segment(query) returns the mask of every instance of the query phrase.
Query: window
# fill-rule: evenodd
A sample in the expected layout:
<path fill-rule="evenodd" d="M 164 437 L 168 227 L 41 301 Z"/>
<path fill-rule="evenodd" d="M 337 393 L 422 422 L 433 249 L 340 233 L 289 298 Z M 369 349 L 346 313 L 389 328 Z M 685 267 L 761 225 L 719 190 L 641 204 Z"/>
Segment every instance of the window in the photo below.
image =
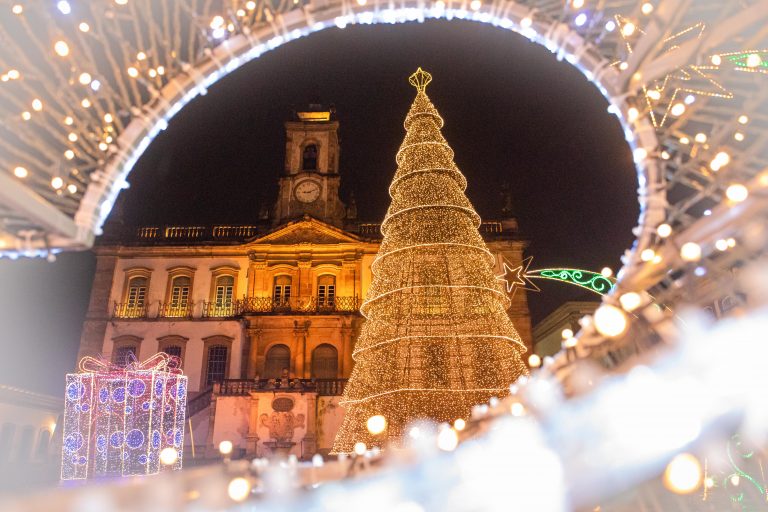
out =
<path fill-rule="evenodd" d="M 333 306 L 335 299 L 335 276 L 331 275 L 323 275 L 318 278 L 318 306 Z"/>
<path fill-rule="evenodd" d="M 125 345 L 116 347 L 113 353 L 113 363 L 119 366 L 124 367 L 137 359 L 136 354 L 137 350 L 137 346 L 128 345 Z"/>
<path fill-rule="evenodd" d="M 47 460 L 51 436 L 51 432 L 47 429 L 43 429 L 40 433 L 37 447 L 36 452 L 36 459 L 43 461 Z"/>
<path fill-rule="evenodd" d="M 271 347 L 267 352 L 263 377 L 269 379 L 276 378 L 280 378 L 284 369 L 290 369 L 290 349 L 285 345 L 279 344 Z"/>
<path fill-rule="evenodd" d="M 31 426 L 26 426 L 22 431 L 21 438 L 18 449 L 16 460 L 21 461 L 28 461 L 31 457 L 34 440 L 35 429 Z"/>
<path fill-rule="evenodd" d="M 142 309 L 145 304 L 148 280 L 146 277 L 134 277 L 129 280 L 128 291 L 126 301 L 128 307 L 132 309 Z"/>
<path fill-rule="evenodd" d="M 182 347 L 177 345 L 169 345 L 165 347 L 164 347 L 162 351 L 163 352 L 170 356 L 173 356 L 181 358 L 182 352 Z"/>
<path fill-rule="evenodd" d="M 317 170 L 317 161 L 318 155 L 317 146 L 314 144 L 306 145 L 303 151 L 302 166 L 302 170 Z"/>
<path fill-rule="evenodd" d="M 174 310 L 186 311 L 189 304 L 189 300 L 191 285 L 191 279 L 187 276 L 179 276 L 174 278 L 173 278 L 171 287 L 170 300 L 169 300 L 171 309 Z"/>
<path fill-rule="evenodd" d="M 284 306 L 289 304 L 291 295 L 291 276 L 281 275 L 274 278 L 274 282 L 273 301 L 276 306 Z"/>
<path fill-rule="evenodd" d="M 234 277 L 230 275 L 225 275 L 217 278 L 215 288 L 215 296 L 214 300 L 217 307 L 222 308 L 231 306 L 233 301 L 234 281 Z"/>
<path fill-rule="evenodd" d="M 14 437 L 15 435 L 16 425 L 12 423 L 4 423 L 0 432 L 0 462 L 5 462 L 10 460 L 10 453 L 13 446 Z"/>
<path fill-rule="evenodd" d="M 208 347 L 207 357 L 206 378 L 206 385 L 210 386 L 215 382 L 222 382 L 226 377 L 226 373 L 228 358 L 228 347 L 224 345 L 212 345 Z"/>
<path fill-rule="evenodd" d="M 167 335 L 162 337 L 158 338 L 158 351 L 163 352 L 171 356 L 178 357 L 183 363 L 185 355 L 185 349 L 188 338 L 176 335 Z"/>
<path fill-rule="evenodd" d="M 313 350 L 312 355 L 311 377 L 318 379 L 333 379 L 337 378 L 338 372 L 338 352 L 336 348 L 329 344 L 322 344 Z"/>

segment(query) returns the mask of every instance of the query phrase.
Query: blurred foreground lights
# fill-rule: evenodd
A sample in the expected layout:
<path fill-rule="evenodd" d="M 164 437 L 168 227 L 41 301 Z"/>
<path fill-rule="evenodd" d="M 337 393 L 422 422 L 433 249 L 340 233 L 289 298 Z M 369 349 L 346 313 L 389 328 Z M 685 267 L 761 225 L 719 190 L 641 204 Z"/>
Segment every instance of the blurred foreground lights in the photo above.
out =
<path fill-rule="evenodd" d="M 65 57 L 69 55 L 70 51 L 69 46 L 66 42 L 62 40 L 57 40 L 54 45 L 54 49 L 55 53 L 61 57 Z"/>
<path fill-rule="evenodd" d="M 130 77 L 134 78 L 138 77 L 139 73 L 137 69 L 134 67 L 132 66 L 127 68 L 127 72 Z"/>
<path fill-rule="evenodd" d="M 572 0 L 571 4 L 574 9 L 581 9 L 584 5 L 585 0 Z"/>
<path fill-rule="evenodd" d="M 523 18 L 520 22 L 521 27 L 524 28 L 530 28 L 532 25 L 532 19 L 529 17 L 525 17 L 527 18 Z"/>
<path fill-rule="evenodd" d="M 600 272 L 603 277 L 608 278 L 612 277 L 613 273 L 612 269 L 609 267 L 604 267 Z"/>
<path fill-rule="evenodd" d="M 636 27 L 633 23 L 629 22 L 628 21 L 621 29 L 622 34 L 626 37 L 632 36 L 635 32 L 636 31 Z"/>
<path fill-rule="evenodd" d="M 230 440 L 225 440 L 220 442 L 218 447 L 219 451 L 222 455 L 229 455 L 232 453 L 233 449 L 233 444 Z"/>
<path fill-rule="evenodd" d="M 464 419 L 460 418 L 459 418 L 457 419 L 456 419 L 453 426 L 456 431 L 463 431 L 466 427 L 466 423 Z"/>
<path fill-rule="evenodd" d="M 573 337 L 574 333 L 573 333 L 572 329 L 568 328 L 562 330 L 561 335 L 563 339 L 567 339 Z"/>
<path fill-rule="evenodd" d="M 689 453 L 682 453 L 673 458 L 671 462 L 666 467 L 663 478 L 665 487 L 671 491 L 678 494 L 688 494 L 693 492 L 700 486 L 702 479 L 702 468 L 697 458 Z"/>
<path fill-rule="evenodd" d="M 630 107 L 627 112 L 627 121 L 631 123 L 637 120 L 639 113 L 638 109 L 634 107 Z"/>
<path fill-rule="evenodd" d="M 541 362 L 541 357 L 537 354 L 531 354 L 528 359 L 528 363 L 531 368 L 537 368 L 541 366 L 542 360 Z"/>
<path fill-rule="evenodd" d="M 665 223 L 660 225 L 657 228 L 657 232 L 658 236 L 662 238 L 666 238 L 670 236 L 672 232 L 672 227 L 668 224 Z"/>
<path fill-rule="evenodd" d="M 356 442 L 353 448 L 354 453 L 360 456 L 364 455 L 367 450 L 367 445 L 363 442 Z"/>
<path fill-rule="evenodd" d="M 90 29 L 90 28 L 89 24 L 85 22 L 81 22 L 78 26 L 79 30 L 84 33 L 87 33 Z"/>
<path fill-rule="evenodd" d="M 597 308 L 594 314 L 594 321 L 595 327 L 600 334 L 609 337 L 616 337 L 624 333 L 627 328 L 627 318 L 623 311 L 613 305 L 603 304 Z"/>
<path fill-rule="evenodd" d="M 648 248 L 643 250 L 640 255 L 640 259 L 645 262 L 652 261 L 655 255 L 655 251 L 652 249 Z"/>
<path fill-rule="evenodd" d="M 686 109 L 686 107 L 684 103 L 677 103 L 672 106 L 670 112 L 673 116 L 678 117 L 684 114 Z"/>
<path fill-rule="evenodd" d="M 695 262 L 701 259 L 702 251 L 700 246 L 696 243 L 692 242 L 688 242 L 683 245 L 680 250 L 680 255 L 683 260 L 687 262 Z"/>
<path fill-rule="evenodd" d="M 479 10 L 482 5 L 481 1 L 479 0 L 472 0 L 470 3 L 470 9 L 474 11 L 475 11 Z"/>
<path fill-rule="evenodd" d="M 251 483 L 245 478 L 239 477 L 231 480 L 228 486 L 228 496 L 234 501 L 241 502 L 248 498 L 251 490 Z"/>
<path fill-rule="evenodd" d="M 621 295 L 619 299 L 621 305 L 624 310 L 631 312 L 635 310 L 640 306 L 642 301 L 641 297 L 638 293 L 634 292 L 628 292 Z"/>
<path fill-rule="evenodd" d="M 62 188 L 64 184 L 63 179 L 60 177 L 53 177 L 51 181 L 51 186 L 55 189 L 57 190 Z"/>
<path fill-rule="evenodd" d="M 387 423 L 385 417 L 381 415 L 375 415 L 368 418 L 366 425 L 368 430 L 371 434 L 376 435 L 382 433 L 386 429 Z"/>
<path fill-rule="evenodd" d="M 748 123 L 749 121 L 749 117 L 746 115 L 741 115 L 738 119 L 738 123 L 744 125 Z"/>
<path fill-rule="evenodd" d="M 85 72 L 80 75 L 78 80 L 81 85 L 89 85 L 92 80 L 92 78 L 90 74 L 86 72 Z"/>
<path fill-rule="evenodd" d="M 14 175 L 19 178 L 26 178 L 28 175 L 28 171 L 25 167 L 19 166 L 17 166 L 14 170 Z"/>
<path fill-rule="evenodd" d="M 570 338 L 565 339 L 562 344 L 567 349 L 571 349 L 576 347 L 578 343 L 578 342 L 577 338 L 573 337 L 568 337 Z"/>
<path fill-rule="evenodd" d="M 23 13 L 23 6 L 20 4 L 14 4 L 12 8 L 12 12 L 17 15 L 19 15 Z"/>
<path fill-rule="evenodd" d="M 73 194 L 77 193 L 77 186 L 73 184 L 69 184 L 67 187 L 67 191 L 71 194 Z"/>
<path fill-rule="evenodd" d="M 722 252 L 726 251 L 729 247 L 727 241 L 724 239 L 720 239 L 715 242 L 715 245 L 716 249 Z"/>
<path fill-rule="evenodd" d="M 437 437 L 437 445 L 440 450 L 447 451 L 454 451 L 458 444 L 458 434 L 453 428 L 447 427 L 442 429 L 439 433 Z"/>
<path fill-rule="evenodd" d="M 523 416 L 525 413 L 525 408 L 522 403 L 516 402 L 515 402 L 511 405 L 510 410 L 512 416 L 517 417 Z"/>
<path fill-rule="evenodd" d="M 762 60 L 759 54 L 754 53 L 749 55 L 748 56 L 746 62 L 747 67 L 754 68 L 760 66 L 762 62 Z"/>
<path fill-rule="evenodd" d="M 575 17 L 574 22 L 576 26 L 580 27 L 586 24 L 586 23 L 588 19 L 587 14 L 582 12 Z"/>
<path fill-rule="evenodd" d="M 324 460 L 322 455 L 318 453 L 315 453 L 311 459 L 313 467 L 322 467 L 324 464 Z"/>
<path fill-rule="evenodd" d="M 740 184 L 732 184 L 727 187 L 726 192 L 726 196 L 728 200 L 734 203 L 738 203 L 746 200 L 749 194 L 748 189 L 744 185 Z"/>
<path fill-rule="evenodd" d="M 695 142 L 702 144 L 707 142 L 707 135 L 703 133 L 698 133 L 694 138 Z"/>
<path fill-rule="evenodd" d="M 159 457 L 160 461 L 163 465 L 168 466 L 175 464 L 178 459 L 178 453 L 176 449 L 172 447 L 165 447 L 160 453 Z"/>
<path fill-rule="evenodd" d="M 654 5 L 649 2 L 644 2 L 641 7 L 641 12 L 645 15 L 649 15 L 654 9 Z"/>

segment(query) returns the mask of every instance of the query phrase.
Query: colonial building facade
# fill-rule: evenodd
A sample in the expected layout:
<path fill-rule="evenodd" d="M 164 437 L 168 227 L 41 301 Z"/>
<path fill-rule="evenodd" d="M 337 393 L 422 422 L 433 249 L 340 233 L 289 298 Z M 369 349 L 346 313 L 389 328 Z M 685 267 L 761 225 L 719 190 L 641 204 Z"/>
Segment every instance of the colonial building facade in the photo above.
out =
<path fill-rule="evenodd" d="M 363 321 L 358 309 L 371 281 L 371 265 L 377 253 L 381 237 L 378 224 L 358 222 L 354 204 L 345 205 L 339 197 L 339 125 L 332 110 L 313 103 L 285 123 L 286 143 L 285 165 L 274 209 L 247 225 L 144 227 L 104 237 L 96 247 L 97 267 L 79 355 L 101 355 L 120 365 L 133 357 L 141 361 L 160 351 L 179 356 L 189 381 L 190 399 L 188 443 L 207 451 L 226 438 L 251 456 L 290 452 L 303 457 L 329 450 L 343 413 L 337 402 L 352 368 L 354 343 Z M 516 220 L 508 218 L 483 223 L 481 230 L 501 269 L 502 258 L 516 264 L 521 261 L 526 242 L 518 237 Z M 532 349 L 531 329 L 526 294 L 518 290 L 509 313 L 523 340 Z"/>

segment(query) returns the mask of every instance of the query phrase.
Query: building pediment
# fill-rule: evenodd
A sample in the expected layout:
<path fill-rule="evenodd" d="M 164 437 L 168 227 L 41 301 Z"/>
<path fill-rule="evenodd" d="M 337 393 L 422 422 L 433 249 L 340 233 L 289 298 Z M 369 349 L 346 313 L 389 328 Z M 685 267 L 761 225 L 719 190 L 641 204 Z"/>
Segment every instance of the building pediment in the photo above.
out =
<path fill-rule="evenodd" d="M 279 227 L 272 232 L 249 242 L 248 246 L 265 244 L 278 245 L 291 245 L 303 243 L 324 244 L 358 243 L 362 241 L 359 237 L 331 225 L 310 217 L 306 217 Z"/>

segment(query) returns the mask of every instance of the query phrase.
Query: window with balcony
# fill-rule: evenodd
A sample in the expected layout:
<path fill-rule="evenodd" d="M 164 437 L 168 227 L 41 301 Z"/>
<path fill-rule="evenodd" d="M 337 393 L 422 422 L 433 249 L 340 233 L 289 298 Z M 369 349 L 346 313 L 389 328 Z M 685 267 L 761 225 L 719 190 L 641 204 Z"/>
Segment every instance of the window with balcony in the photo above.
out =
<path fill-rule="evenodd" d="M 331 275 L 323 275 L 318 278 L 318 289 L 317 294 L 318 302 L 318 306 L 323 307 L 333 307 L 335 300 L 335 276 Z"/>
<path fill-rule="evenodd" d="M 304 147 L 302 158 L 302 170 L 317 170 L 318 150 L 317 145 L 311 144 Z"/>
<path fill-rule="evenodd" d="M 290 369 L 290 350 L 287 345 L 279 344 L 273 346 L 267 351 L 263 377 L 269 379 L 280 378 L 284 369 Z"/>
<path fill-rule="evenodd" d="M 214 301 L 217 307 L 227 307 L 231 306 L 233 301 L 234 281 L 234 277 L 229 275 L 217 277 L 216 281 Z"/>
<path fill-rule="evenodd" d="M 141 318 L 146 316 L 149 281 L 151 274 L 151 270 L 146 268 L 132 268 L 125 271 L 125 279 L 122 297 L 122 302 L 115 303 L 114 317 L 122 318 Z"/>
<path fill-rule="evenodd" d="M 312 351 L 311 377 L 317 379 L 336 379 L 338 375 L 338 352 L 336 348 L 329 344 L 321 344 Z"/>
<path fill-rule="evenodd" d="M 291 295 L 291 282 L 292 280 L 290 276 L 282 275 L 274 277 L 273 301 L 276 306 L 289 306 Z"/>
<path fill-rule="evenodd" d="M 223 345 L 213 345 L 208 348 L 207 358 L 206 379 L 206 385 L 211 385 L 215 382 L 222 382 L 226 377 L 226 370 L 228 358 L 228 348 Z"/>
<path fill-rule="evenodd" d="M 189 312 L 191 288 L 192 284 L 192 278 L 188 275 L 178 275 L 171 278 L 164 316 L 175 317 L 187 316 Z"/>

